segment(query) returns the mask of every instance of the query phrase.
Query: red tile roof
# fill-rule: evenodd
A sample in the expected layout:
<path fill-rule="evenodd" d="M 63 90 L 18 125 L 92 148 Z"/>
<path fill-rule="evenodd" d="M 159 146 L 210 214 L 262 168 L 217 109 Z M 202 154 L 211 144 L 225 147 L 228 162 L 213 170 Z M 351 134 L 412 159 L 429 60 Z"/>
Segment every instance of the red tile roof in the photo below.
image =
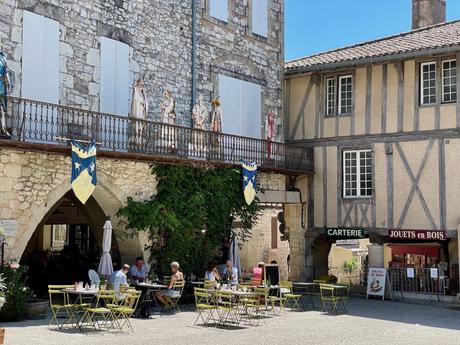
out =
<path fill-rule="evenodd" d="M 340 63 L 344 65 L 348 64 L 352 65 L 363 60 L 381 57 L 419 52 L 440 48 L 456 47 L 460 48 L 460 20 L 456 20 L 395 35 L 321 53 L 289 61 L 285 65 L 286 73 L 291 74 L 304 71 L 311 71 L 328 68 L 329 65 Z"/>

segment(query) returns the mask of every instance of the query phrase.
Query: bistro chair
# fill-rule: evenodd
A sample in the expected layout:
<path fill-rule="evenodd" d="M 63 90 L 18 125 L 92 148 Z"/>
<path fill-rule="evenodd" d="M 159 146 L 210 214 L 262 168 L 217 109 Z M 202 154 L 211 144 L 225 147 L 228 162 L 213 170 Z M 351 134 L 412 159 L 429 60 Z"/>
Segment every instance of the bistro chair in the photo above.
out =
<path fill-rule="evenodd" d="M 217 290 L 216 289 L 215 296 L 217 307 L 217 312 L 219 320 L 219 324 L 223 325 L 227 323 L 232 323 L 237 325 L 239 324 L 238 313 L 238 306 L 235 302 L 232 292 L 233 291 Z"/>
<path fill-rule="evenodd" d="M 320 284 L 320 291 L 323 308 L 322 308 L 324 312 L 332 313 L 334 312 L 337 314 L 339 310 L 347 311 L 346 307 L 345 302 L 348 298 L 348 293 L 349 289 L 344 287 L 345 295 L 338 295 L 338 289 L 333 286 L 329 284 Z"/>
<path fill-rule="evenodd" d="M 54 322 L 61 330 L 67 322 L 72 323 L 73 320 L 76 320 L 74 312 L 77 306 L 77 305 L 69 303 L 69 298 L 67 293 L 62 289 L 70 288 L 74 288 L 74 285 L 48 285 L 49 302 L 50 304 L 51 318 L 49 323 L 49 327 Z M 59 323 L 58 318 L 62 318 L 63 319 L 62 323 Z"/>
<path fill-rule="evenodd" d="M 132 290 L 126 290 L 126 297 L 122 303 L 114 307 L 110 308 L 113 314 L 115 322 L 117 323 L 117 326 L 121 331 L 126 324 L 131 330 L 133 333 L 134 331 L 130 319 L 135 312 L 141 296 L 142 291 Z"/>
<path fill-rule="evenodd" d="M 241 307 L 239 308 L 240 314 L 240 321 L 244 317 L 246 317 L 250 325 L 258 325 L 261 319 L 265 322 L 265 318 L 263 316 L 266 306 L 263 304 L 261 304 L 260 297 L 256 292 L 254 295 L 250 295 L 240 300 L 238 305 Z M 252 323 L 256 321 L 256 324 Z"/>
<path fill-rule="evenodd" d="M 213 289 L 215 286 L 216 285 L 216 281 L 206 280 L 204 282 L 204 289 Z"/>
<path fill-rule="evenodd" d="M 81 325 L 87 320 L 91 324 L 94 329 L 103 329 L 103 327 L 107 327 L 109 329 L 114 326 L 115 319 L 114 314 L 112 310 L 109 306 L 115 305 L 115 295 L 114 291 L 100 290 L 96 297 L 96 305 L 93 307 L 85 308 L 85 312 L 82 318 Z"/>
<path fill-rule="evenodd" d="M 204 288 L 205 289 L 199 288 L 194 288 L 195 301 L 196 311 L 199 313 L 194 323 L 194 327 L 199 319 L 202 319 L 204 325 L 208 324 L 209 320 L 216 321 L 213 316 L 213 314 L 217 307 L 214 302 L 212 294 L 208 289 Z M 206 318 L 203 316 L 207 313 Z"/>
<path fill-rule="evenodd" d="M 253 288 L 253 290 L 258 296 L 259 301 L 264 305 L 265 309 L 266 313 L 267 312 L 271 309 L 272 310 L 274 315 L 278 315 L 276 312 L 276 302 L 280 302 L 280 309 L 282 305 L 282 300 L 280 297 L 276 296 L 270 296 L 270 288 L 266 287 L 256 287 L 258 288 Z"/>
<path fill-rule="evenodd" d="M 287 281 L 283 281 L 279 283 L 280 293 L 281 304 L 283 309 L 287 307 L 291 309 L 292 310 L 299 310 L 297 311 L 303 310 L 303 305 L 301 300 L 302 296 L 301 294 L 297 294 L 293 293 L 293 286 L 292 282 Z"/>
<path fill-rule="evenodd" d="M 172 290 L 174 290 L 175 294 L 174 295 L 170 297 L 168 296 L 164 296 L 164 298 L 168 303 L 165 304 L 167 310 L 172 311 L 174 307 L 175 309 L 176 307 L 177 311 L 181 312 L 178 302 L 182 296 L 185 284 L 184 280 L 180 281 L 176 281 L 173 285 Z"/>

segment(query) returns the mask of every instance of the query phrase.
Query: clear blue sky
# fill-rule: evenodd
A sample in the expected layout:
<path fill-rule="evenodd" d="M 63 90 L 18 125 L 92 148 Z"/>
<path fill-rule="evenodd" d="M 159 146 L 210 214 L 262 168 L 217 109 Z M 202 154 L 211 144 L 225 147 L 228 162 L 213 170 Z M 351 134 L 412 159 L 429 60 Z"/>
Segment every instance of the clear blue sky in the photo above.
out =
<path fill-rule="evenodd" d="M 390 35 L 411 30 L 411 0 L 285 0 L 285 57 L 287 61 L 312 54 Z M 447 20 L 460 19 L 460 0 L 447 0 Z"/>

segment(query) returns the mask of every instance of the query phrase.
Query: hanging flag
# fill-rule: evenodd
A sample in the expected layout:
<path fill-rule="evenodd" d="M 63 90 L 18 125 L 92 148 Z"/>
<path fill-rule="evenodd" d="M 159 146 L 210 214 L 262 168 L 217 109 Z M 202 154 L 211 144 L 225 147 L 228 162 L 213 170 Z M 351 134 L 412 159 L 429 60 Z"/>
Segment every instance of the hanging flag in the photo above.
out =
<path fill-rule="evenodd" d="M 249 205 L 252 203 L 256 195 L 256 182 L 257 166 L 256 162 L 248 162 L 243 160 L 242 163 L 243 185 L 243 191 L 246 203 Z"/>
<path fill-rule="evenodd" d="M 79 199 L 84 205 L 93 192 L 97 184 L 96 169 L 96 144 L 94 141 L 86 148 L 74 140 L 71 140 L 71 146 L 72 150 L 71 155 L 71 162 L 72 166 L 71 175 L 71 185 L 74 192 L 78 199 Z"/>

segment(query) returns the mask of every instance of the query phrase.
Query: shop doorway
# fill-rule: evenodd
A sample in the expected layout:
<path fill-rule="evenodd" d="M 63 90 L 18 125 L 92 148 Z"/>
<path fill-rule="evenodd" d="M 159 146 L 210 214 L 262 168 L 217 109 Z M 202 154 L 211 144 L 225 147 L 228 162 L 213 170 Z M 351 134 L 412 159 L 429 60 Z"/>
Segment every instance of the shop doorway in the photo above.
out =
<path fill-rule="evenodd" d="M 29 266 L 28 277 L 28 284 L 39 297 L 47 294 L 47 284 L 72 284 L 77 281 L 88 281 L 88 269 L 97 269 L 101 251 L 100 252 L 103 230 L 103 225 L 107 217 L 95 199 L 91 197 L 85 205 L 81 204 L 71 190 L 59 200 L 43 218 L 41 222 L 37 227 L 29 241 L 21 259 L 21 263 Z M 113 234 L 111 251 L 114 267 L 120 267 L 120 254 L 116 237 Z"/>

